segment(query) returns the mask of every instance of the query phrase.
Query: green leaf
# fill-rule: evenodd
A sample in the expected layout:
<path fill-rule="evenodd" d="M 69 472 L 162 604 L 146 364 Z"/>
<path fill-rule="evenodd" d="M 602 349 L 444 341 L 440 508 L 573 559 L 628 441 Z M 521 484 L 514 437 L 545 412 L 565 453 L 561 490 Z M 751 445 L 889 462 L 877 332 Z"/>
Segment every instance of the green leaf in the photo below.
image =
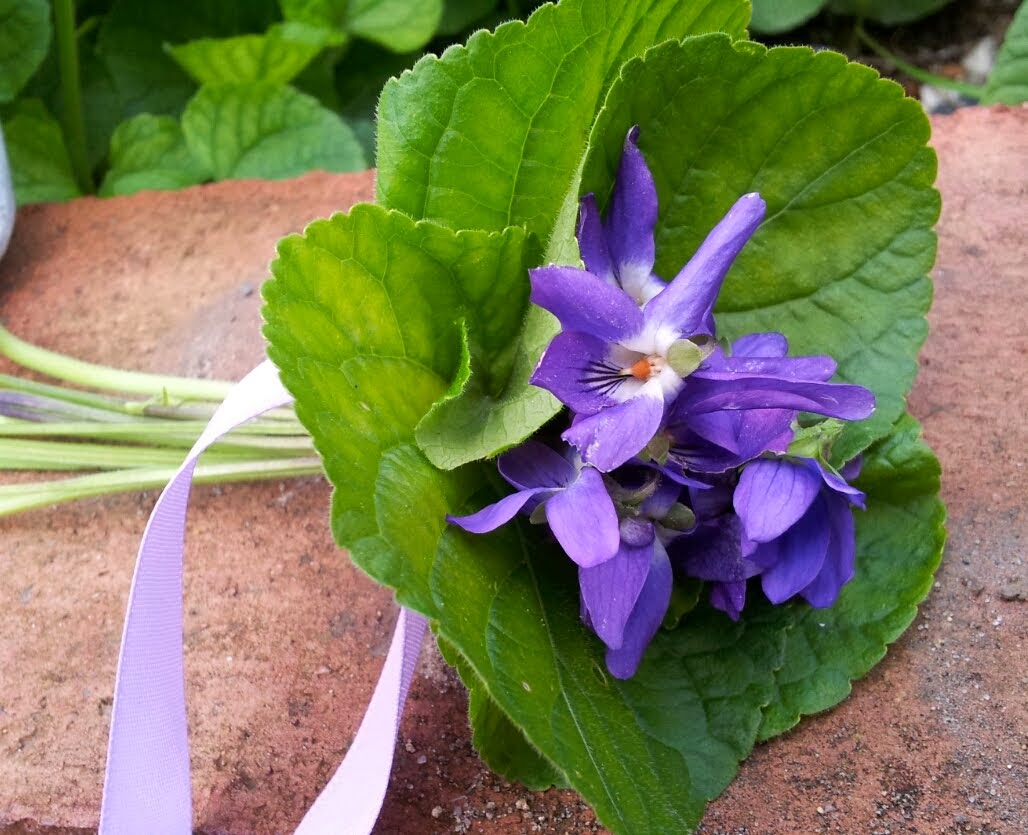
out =
<path fill-rule="evenodd" d="M 981 101 L 982 104 L 1000 104 L 1017 105 L 1028 101 L 1028 4 L 1021 3 L 1005 35 L 1003 44 L 987 81 Z"/>
<path fill-rule="evenodd" d="M 456 228 L 502 229 L 509 225 L 522 225 L 546 240 L 577 170 L 598 104 L 624 61 L 658 41 L 700 32 L 723 31 L 742 37 L 747 18 L 747 5 L 733 0 L 680 3 L 671 0 L 567 0 L 558 6 L 544 5 L 526 23 L 514 22 L 472 36 L 466 46 L 450 48 L 439 58 L 428 56 L 411 72 L 385 85 L 378 111 L 378 201 L 384 205 Z"/>
<path fill-rule="evenodd" d="M 343 38 L 329 30 L 295 22 L 272 25 L 264 35 L 241 35 L 223 39 L 205 38 L 174 46 L 167 46 L 166 50 L 193 79 L 202 84 L 239 83 L 263 81 L 280 84 L 287 84 L 304 69 L 324 47 L 342 42 Z"/>
<path fill-rule="evenodd" d="M 100 190 L 100 196 L 126 195 L 145 190 L 177 189 L 204 182 L 212 177 L 210 171 L 198 162 L 189 151 L 178 122 L 173 117 L 142 114 L 119 125 L 111 139 L 110 166 Z"/>
<path fill-rule="evenodd" d="M 59 122 L 48 112 L 42 102 L 34 99 L 24 99 L 17 102 L 3 127 L 17 206 L 45 202 L 63 201 L 80 195 Z"/>
<path fill-rule="evenodd" d="M 444 0 L 441 19 L 437 28 L 437 33 L 441 35 L 455 35 L 467 29 L 473 24 L 478 22 L 495 9 L 498 4 L 498 0 Z"/>
<path fill-rule="evenodd" d="M 442 15 L 442 0 L 349 0 L 346 24 L 347 31 L 356 36 L 378 43 L 395 52 L 411 52 L 421 48 L 433 37 Z"/>
<path fill-rule="evenodd" d="M 940 467 L 935 457 L 920 438 L 921 426 L 906 414 L 888 437 L 869 450 L 857 485 L 868 494 L 867 512 L 857 512 L 857 546 L 859 557 L 854 581 L 844 587 L 837 604 L 827 611 L 794 606 L 795 627 L 788 632 L 784 664 L 777 676 L 777 696 L 767 707 L 759 736 L 764 740 L 792 728 L 802 715 L 814 713 L 835 705 L 849 694 L 852 680 L 865 675 L 884 655 L 887 647 L 913 622 L 918 605 L 929 592 L 945 539 L 945 510 L 938 497 Z"/>
<path fill-rule="evenodd" d="M 164 44 L 183 43 L 202 38 L 218 38 L 250 33 L 261 33 L 279 17 L 276 0 L 150 0 L 142 4 L 138 0 L 116 0 L 103 19 L 96 45 L 96 52 L 104 70 L 103 78 L 95 81 L 107 87 L 103 94 L 111 111 L 108 131 L 125 119 L 140 113 L 179 116 L 198 86 L 164 50 Z"/>
<path fill-rule="evenodd" d="M 349 127 L 335 114 L 321 106 L 316 100 L 292 88 L 262 82 L 250 84 L 205 85 L 189 103 L 182 117 L 182 129 L 189 149 L 198 162 L 213 173 L 215 180 L 250 177 L 272 179 L 286 178 L 319 168 L 329 171 L 357 171 L 367 166 L 359 144 Z"/>
<path fill-rule="evenodd" d="M 531 789 L 539 791 L 555 786 L 563 788 L 567 786 L 566 778 L 530 744 L 518 728 L 489 696 L 486 688 L 471 666 L 454 647 L 443 640 L 439 640 L 439 649 L 448 663 L 458 671 L 469 691 L 469 720 L 473 734 L 473 744 L 478 754 L 492 770 Z"/>
<path fill-rule="evenodd" d="M 502 388 L 492 392 L 483 374 L 474 372 L 470 364 L 462 366 L 459 387 L 441 398 L 417 425 L 416 434 L 417 444 L 435 466 L 450 470 L 464 464 L 490 457 L 522 441 L 559 411 L 561 405 L 548 391 L 529 385 L 527 381 L 541 354 L 555 332 L 552 317 L 540 309 L 532 306 L 525 315 L 523 332 L 512 344 L 515 349 L 512 368 Z M 522 274 L 527 280 L 526 267 L 522 267 Z"/>
<path fill-rule="evenodd" d="M 952 1 L 950 0 L 830 0 L 829 8 L 832 12 L 870 20 L 886 26 L 894 26 L 923 18 L 937 11 Z"/>
<path fill-rule="evenodd" d="M 47 54 L 51 38 L 50 5 L 46 0 L 0 0 L 0 104 L 13 100 L 42 63 Z"/>
<path fill-rule="evenodd" d="M 656 231 L 657 274 L 672 278 L 738 197 L 756 190 L 768 203 L 767 218 L 730 270 L 716 308 L 719 333 L 734 338 L 748 332 L 781 331 L 789 338 L 792 354 L 829 354 L 839 362 L 839 378 L 871 388 L 878 401 L 874 416 L 852 427 L 836 444 L 835 454 L 846 459 L 886 432 L 902 413 L 917 368 L 916 355 L 928 331 L 924 316 L 932 297 L 928 271 L 934 262 L 939 196 L 932 186 L 936 168 L 935 154 L 926 144 L 930 129 L 922 109 L 895 84 L 835 53 L 798 48 L 772 49 L 713 35 L 658 47 L 625 67 L 598 119 L 582 190 L 609 193 L 627 129 L 640 124 L 640 146 L 654 172 L 661 212 Z"/>
<path fill-rule="evenodd" d="M 827 0 L 752 0 L 753 11 L 750 26 L 752 31 L 768 34 L 780 33 L 796 27 L 815 16 Z"/>
<path fill-rule="evenodd" d="M 372 41 L 398 53 L 412 52 L 420 49 L 434 36 L 442 16 L 442 0 L 282 0 L 283 13 L 287 20 L 294 20 L 330 28 L 346 34 Z"/>

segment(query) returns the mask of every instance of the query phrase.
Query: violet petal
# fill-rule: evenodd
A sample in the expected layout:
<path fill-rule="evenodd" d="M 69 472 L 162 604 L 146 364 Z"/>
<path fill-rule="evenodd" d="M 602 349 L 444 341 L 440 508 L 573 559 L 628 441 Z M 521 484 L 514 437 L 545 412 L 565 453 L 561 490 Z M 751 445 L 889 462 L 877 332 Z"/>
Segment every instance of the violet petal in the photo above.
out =
<path fill-rule="evenodd" d="M 841 589 L 854 576 L 855 552 L 855 528 L 853 514 L 848 502 L 843 497 L 830 497 L 827 501 L 830 526 L 830 538 L 823 565 L 813 581 L 803 588 L 799 594 L 812 606 L 819 608 L 829 607 L 834 604 Z"/>
<path fill-rule="evenodd" d="M 648 382 L 637 396 L 621 404 L 603 409 L 594 414 L 577 420 L 562 436 L 564 440 L 578 448 L 584 460 L 605 473 L 623 464 L 636 455 L 650 442 L 660 427 L 664 410 L 663 394 L 660 388 Z"/>
<path fill-rule="evenodd" d="M 497 463 L 500 474 L 512 485 L 521 490 L 542 487 L 557 489 L 565 487 L 573 481 L 577 474 L 574 466 L 558 452 L 538 441 L 530 439 L 499 456 Z"/>
<path fill-rule="evenodd" d="M 644 314 L 630 296 L 590 272 L 569 267 L 551 266 L 530 270 L 531 301 L 553 313 L 559 320 L 564 331 L 577 331 L 590 334 L 608 342 L 615 342 L 635 336 L 644 328 Z"/>
<path fill-rule="evenodd" d="M 612 558 L 620 547 L 620 538 L 617 514 L 599 472 L 591 467 L 582 468 L 578 478 L 563 490 L 555 493 L 545 504 L 547 521 L 556 538 L 570 558 L 582 568 L 594 566 Z"/>
<path fill-rule="evenodd" d="M 821 570 L 824 564 L 830 538 L 831 526 L 821 497 L 805 516 L 775 541 L 777 548 L 777 561 L 761 573 L 761 583 L 765 594 L 772 603 L 778 604 L 787 600 L 809 585 Z M 760 545 L 751 557 L 754 562 L 758 562 L 758 552 L 765 550 L 766 545 Z"/>
<path fill-rule="evenodd" d="M 821 480 L 816 473 L 806 467 L 784 459 L 758 459 L 748 464 L 742 472 L 733 499 L 733 505 L 742 522 L 745 535 L 756 542 L 767 542 L 780 536 L 797 522 L 808 510 L 821 488 Z"/>
<path fill-rule="evenodd" d="M 865 509 L 865 494 L 857 488 L 850 485 L 842 478 L 815 461 L 813 464 L 827 486 L 837 493 L 842 494 L 850 498 L 848 500 L 862 509 Z"/>
<path fill-rule="evenodd" d="M 768 409 L 786 409 L 807 411 L 848 420 L 864 419 L 873 412 L 875 403 L 873 393 L 860 386 L 844 384 L 788 380 L 776 377 L 718 375 L 713 379 L 699 371 L 687 378 L 676 402 L 677 410 L 692 414 L 729 410 Z"/>
<path fill-rule="evenodd" d="M 618 649 L 622 645 L 625 626 L 639 597 L 649 572 L 653 546 L 651 537 L 650 544 L 638 547 L 623 543 L 613 558 L 593 567 L 579 569 L 579 580 L 583 603 L 587 608 L 592 629 L 610 649 Z"/>
<path fill-rule="evenodd" d="M 716 582 L 711 585 L 710 592 L 710 603 L 712 607 L 724 612 L 734 621 L 738 621 L 745 604 L 747 582 L 743 581 L 728 583 Z"/>
<path fill-rule="evenodd" d="M 532 498 L 542 493 L 550 492 L 550 488 L 541 487 L 522 491 L 511 494 L 473 514 L 466 516 L 457 516 L 447 515 L 447 520 L 469 532 L 479 534 L 490 532 L 511 520 Z"/>
<path fill-rule="evenodd" d="M 601 371 L 597 371 L 606 361 L 609 344 L 594 336 L 580 332 L 566 331 L 557 334 L 546 349 L 530 379 L 533 385 L 547 389 L 572 410 L 581 414 L 592 414 L 606 407 L 613 407 L 618 401 L 603 393 L 623 378 L 618 378 L 610 385 L 605 386 Z"/>
<path fill-rule="evenodd" d="M 616 280 L 603 226 L 594 195 L 590 193 L 581 198 L 577 234 L 580 251 L 586 270 L 603 279 L 608 283 L 616 286 Z"/>
<path fill-rule="evenodd" d="M 658 215 L 658 202 L 655 184 L 646 162 L 637 144 L 639 128 L 634 126 L 627 134 L 611 200 L 605 222 L 606 237 L 612 262 L 625 290 L 631 292 L 625 285 L 626 273 L 639 274 L 643 280 L 650 277 L 655 259 L 654 230 Z"/>
<path fill-rule="evenodd" d="M 732 356 L 763 357 L 785 357 L 788 351 L 788 341 L 783 334 L 776 332 L 758 332 L 745 335 L 732 342 Z"/>
<path fill-rule="evenodd" d="M 728 269 L 763 219 L 767 205 L 757 193 L 742 196 L 710 233 L 692 257 L 666 289 L 648 303 L 644 310 L 648 323 L 673 328 L 683 334 L 690 335 L 701 332 L 701 327 L 708 323 L 709 315 Z"/>
<path fill-rule="evenodd" d="M 671 566 L 664 548 L 658 538 L 654 543 L 649 570 L 645 583 L 624 629 L 622 645 L 619 649 L 607 649 L 606 660 L 608 669 L 615 678 L 628 679 L 634 675 L 646 649 L 665 617 L 670 600 L 673 580 Z"/>

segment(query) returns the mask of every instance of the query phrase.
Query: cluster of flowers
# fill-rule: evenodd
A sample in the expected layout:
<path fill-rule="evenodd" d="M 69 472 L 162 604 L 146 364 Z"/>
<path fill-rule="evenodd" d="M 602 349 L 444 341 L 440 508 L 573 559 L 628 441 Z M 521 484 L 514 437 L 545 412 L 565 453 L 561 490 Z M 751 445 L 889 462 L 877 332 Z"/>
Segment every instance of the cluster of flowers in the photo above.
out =
<path fill-rule="evenodd" d="M 873 395 L 863 387 L 828 382 L 837 367 L 829 356 L 787 357 L 787 340 L 779 333 L 752 333 L 728 345 L 717 342 L 712 309 L 726 272 L 765 216 L 765 202 L 755 193 L 741 197 L 670 284 L 653 275 L 657 196 L 652 176 L 637 144 L 637 127 L 627 137 L 608 213 L 602 220 L 592 194 L 581 199 L 578 239 L 585 269 L 552 266 L 531 270 L 532 301 L 553 313 L 563 326 L 542 357 L 530 381 L 551 391 L 572 412 L 561 450 L 532 439 L 498 457 L 499 472 L 517 491 L 473 515 L 449 519 L 471 533 L 490 532 L 522 512 L 547 525 L 579 571 L 582 619 L 606 645 L 606 665 L 614 677 L 631 678 L 668 610 L 675 576 L 708 582 L 711 604 L 737 620 L 745 604 L 747 580 L 758 576 L 765 596 L 775 604 L 799 595 L 815 607 L 830 606 L 853 573 L 855 545 L 852 505 L 863 507 L 863 494 L 846 482 L 855 475 L 853 463 L 837 473 L 822 460 L 817 427 L 798 429 L 800 411 L 848 421 L 867 417 L 874 409 Z"/>

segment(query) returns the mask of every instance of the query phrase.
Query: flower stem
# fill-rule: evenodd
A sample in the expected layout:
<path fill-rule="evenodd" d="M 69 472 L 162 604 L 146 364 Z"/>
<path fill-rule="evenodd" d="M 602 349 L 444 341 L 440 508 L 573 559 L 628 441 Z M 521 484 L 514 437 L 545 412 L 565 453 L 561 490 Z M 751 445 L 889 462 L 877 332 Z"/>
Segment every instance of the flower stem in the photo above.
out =
<path fill-rule="evenodd" d="M 184 457 L 182 450 L 173 448 L 130 445 L 117 445 L 70 441 L 41 440 L 22 438 L 0 438 L 0 470 L 56 471 L 87 470 L 111 470 L 127 468 L 177 466 Z M 203 454 L 202 460 L 215 463 L 234 463 L 242 461 L 261 461 L 298 457 L 296 450 L 238 446 L 220 447 L 216 445 Z"/>
<path fill-rule="evenodd" d="M 79 71 L 78 46 L 76 36 L 74 0 L 53 0 L 53 7 L 56 42 L 63 103 L 62 124 L 74 173 L 79 186 L 83 193 L 92 193 L 94 189 L 88 156 L 81 98 L 81 89 Z"/>
<path fill-rule="evenodd" d="M 222 401 L 234 384 L 226 381 L 201 380 L 121 370 L 87 362 L 33 345 L 20 339 L 0 325 L 0 353 L 21 366 L 46 375 L 82 386 L 160 398 L 166 402 L 175 400 L 194 401 Z"/>
<path fill-rule="evenodd" d="M 964 96 L 977 100 L 983 95 L 984 87 L 954 80 L 922 69 L 903 60 L 870 35 L 864 28 L 862 24 L 858 22 L 855 26 L 854 30 L 858 38 L 874 52 L 882 58 L 891 62 L 900 71 L 922 83 L 931 85 L 938 88 L 950 90 Z"/>
<path fill-rule="evenodd" d="M 190 448 L 206 426 L 205 421 L 165 420 L 145 418 L 116 423 L 99 422 L 86 420 L 74 421 L 40 422 L 18 420 L 0 421 L 0 438 L 48 437 L 53 438 L 86 438 L 96 440 L 110 440 L 179 448 Z M 219 445 L 244 447 L 252 449 L 285 450 L 313 454 L 312 440 L 299 425 L 291 426 L 282 422 L 269 423 L 251 423 L 238 427 L 219 441 Z"/>
<path fill-rule="evenodd" d="M 64 479 L 0 486 L 0 516 L 85 498 L 163 487 L 177 472 L 178 466 L 124 469 Z M 317 475 L 322 472 L 320 458 L 289 458 L 272 461 L 256 461 L 198 465 L 194 474 L 194 483 L 205 484 L 290 478 Z"/>

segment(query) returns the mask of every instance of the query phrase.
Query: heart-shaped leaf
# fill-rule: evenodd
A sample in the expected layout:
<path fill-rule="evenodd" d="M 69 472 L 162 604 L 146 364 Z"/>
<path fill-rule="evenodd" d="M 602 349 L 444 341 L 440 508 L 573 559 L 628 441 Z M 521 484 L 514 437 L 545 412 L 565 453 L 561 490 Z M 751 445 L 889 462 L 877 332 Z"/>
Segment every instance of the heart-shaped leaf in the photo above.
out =
<path fill-rule="evenodd" d="M 360 144 L 346 123 L 314 99 L 290 87 L 261 83 L 205 85 L 190 101 L 182 117 L 182 129 L 190 151 L 199 163 L 212 172 L 215 179 L 248 178 L 278 179 L 293 176 L 318 168 L 330 171 L 356 171 L 365 168 L 366 164 Z"/>
<path fill-rule="evenodd" d="M 758 191 L 768 204 L 767 216 L 730 271 L 715 309 L 719 332 L 732 338 L 755 331 L 785 332 L 794 354 L 829 354 L 839 363 L 839 377 L 874 390 L 878 407 L 871 419 L 850 427 L 837 446 L 840 457 L 847 459 L 888 430 L 901 414 L 917 368 L 916 355 L 928 331 L 924 316 L 932 299 L 928 273 L 934 261 L 939 198 L 934 188 L 935 154 L 926 144 L 930 128 L 922 109 L 895 84 L 835 53 L 798 48 L 771 49 L 714 35 L 659 47 L 625 67 L 598 119 L 582 185 L 605 200 L 620 156 L 622 139 L 629 126 L 640 125 L 640 144 L 656 180 L 661 210 L 656 232 L 657 272 L 670 280 L 736 199 L 746 192 Z"/>
<path fill-rule="evenodd" d="M 526 23 L 511 22 L 492 32 L 477 32 L 465 46 L 448 49 L 440 58 L 428 56 L 411 72 L 385 85 L 378 111 L 378 202 L 421 219 L 430 219 L 455 228 L 499 229 L 520 224 L 546 241 L 578 166 L 599 103 L 622 63 L 660 40 L 718 30 L 742 37 L 749 9 L 737 0 L 699 0 L 687 4 L 672 0 L 567 0 L 558 6 L 544 5 Z"/>

